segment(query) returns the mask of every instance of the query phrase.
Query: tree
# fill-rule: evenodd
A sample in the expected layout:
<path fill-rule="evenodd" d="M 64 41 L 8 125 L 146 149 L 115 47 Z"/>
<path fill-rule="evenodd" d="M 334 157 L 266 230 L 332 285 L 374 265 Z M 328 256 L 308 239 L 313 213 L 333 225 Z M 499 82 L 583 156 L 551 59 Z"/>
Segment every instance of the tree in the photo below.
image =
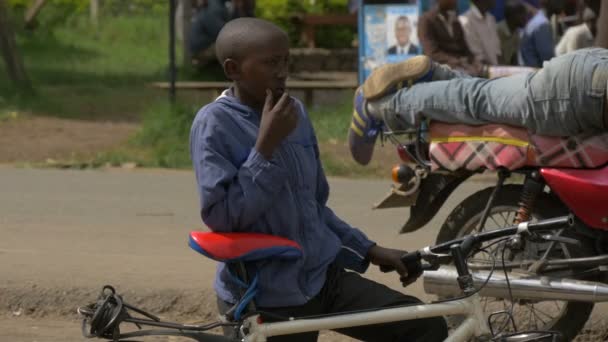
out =
<path fill-rule="evenodd" d="M 0 0 L 0 52 L 2 53 L 10 79 L 16 84 L 18 88 L 25 90 L 31 89 L 31 85 L 27 76 L 22 59 L 17 47 L 14 34 L 9 18 L 8 8 L 5 0 Z"/>

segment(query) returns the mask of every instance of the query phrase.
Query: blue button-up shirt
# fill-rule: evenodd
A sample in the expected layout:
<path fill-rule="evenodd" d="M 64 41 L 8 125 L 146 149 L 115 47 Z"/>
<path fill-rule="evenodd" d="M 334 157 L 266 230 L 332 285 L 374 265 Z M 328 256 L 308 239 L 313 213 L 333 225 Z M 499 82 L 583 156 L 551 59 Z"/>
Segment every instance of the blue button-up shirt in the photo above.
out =
<path fill-rule="evenodd" d="M 329 193 L 329 187 L 319 159 L 319 151 L 313 128 L 302 104 L 296 100 L 299 111 L 298 126 L 274 152 L 271 160 L 267 160 L 254 149 L 259 127 L 260 114 L 240 103 L 228 89 L 224 94 L 198 112 L 191 128 L 190 149 L 200 197 L 201 215 L 204 222 L 211 230 L 218 232 L 252 232 L 272 234 L 293 240 L 300 244 L 303 250 L 303 257 L 293 261 L 265 260 L 248 266 L 248 270 L 258 274 L 258 293 L 255 299 L 259 307 L 276 307 L 302 305 L 317 294 L 324 285 L 327 267 L 331 263 L 363 273 L 369 264 L 365 257 L 370 247 L 374 245 L 361 231 L 352 227 L 340 219 L 326 205 Z M 239 293 L 238 288 L 223 264 L 219 264 L 215 285 L 216 292 L 223 301 L 236 303 Z"/>
<path fill-rule="evenodd" d="M 543 10 L 539 10 L 535 16 L 528 22 L 523 30 L 520 45 L 520 50 L 521 64 L 532 67 L 542 67 L 543 62 L 549 60 L 554 57 L 554 42 L 553 35 L 550 23 Z"/>

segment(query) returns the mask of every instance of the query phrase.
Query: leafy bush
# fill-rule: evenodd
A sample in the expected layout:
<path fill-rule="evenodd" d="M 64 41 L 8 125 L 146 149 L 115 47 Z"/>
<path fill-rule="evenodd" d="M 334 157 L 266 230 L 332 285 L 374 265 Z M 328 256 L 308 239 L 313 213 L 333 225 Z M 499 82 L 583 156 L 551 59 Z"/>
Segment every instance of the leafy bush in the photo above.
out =
<path fill-rule="evenodd" d="M 293 47 L 299 43 L 301 31 L 291 20 L 291 16 L 298 14 L 313 13 L 317 14 L 326 13 L 347 13 L 348 0 L 258 0 L 256 3 L 256 16 L 273 22 L 285 29 L 289 36 Z M 322 27 L 317 30 L 316 35 L 316 42 L 319 47 L 334 48 L 349 47 L 355 34 L 353 28 L 349 27 L 344 27 L 337 26 L 333 27 Z"/>

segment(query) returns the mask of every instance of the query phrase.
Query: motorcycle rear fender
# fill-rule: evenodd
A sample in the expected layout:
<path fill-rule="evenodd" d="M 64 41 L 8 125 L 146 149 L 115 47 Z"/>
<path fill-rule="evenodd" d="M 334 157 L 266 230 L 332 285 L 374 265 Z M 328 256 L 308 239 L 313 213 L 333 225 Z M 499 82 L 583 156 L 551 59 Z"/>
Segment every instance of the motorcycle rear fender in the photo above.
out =
<path fill-rule="evenodd" d="M 448 174 L 429 174 L 426 178 L 422 180 L 416 201 L 410 208 L 410 215 L 407 221 L 401 229 L 399 233 L 409 233 L 417 230 L 429 222 L 436 214 L 445 202 L 451 193 L 463 182 L 470 177 L 473 173 L 467 172 L 468 173 Z"/>

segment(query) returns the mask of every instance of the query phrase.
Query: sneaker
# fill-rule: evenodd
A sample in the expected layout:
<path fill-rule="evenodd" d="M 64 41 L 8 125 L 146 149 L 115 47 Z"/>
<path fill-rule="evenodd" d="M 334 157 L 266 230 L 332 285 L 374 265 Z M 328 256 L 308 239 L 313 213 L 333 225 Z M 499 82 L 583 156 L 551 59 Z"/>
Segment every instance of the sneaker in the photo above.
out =
<path fill-rule="evenodd" d="M 430 81 L 432 77 L 432 62 L 430 58 L 424 55 L 420 55 L 408 59 L 398 63 L 386 64 L 381 66 L 374 70 L 362 85 L 363 97 L 367 100 L 372 100 L 397 91 L 405 86 L 410 86 L 419 82 Z"/>
<path fill-rule="evenodd" d="M 355 93 L 353 106 L 354 110 L 350 128 L 355 134 L 366 141 L 374 141 L 375 139 L 382 129 L 383 125 L 382 121 L 375 118 L 367 111 L 367 101 L 363 94 L 362 87 L 359 87 Z"/>

